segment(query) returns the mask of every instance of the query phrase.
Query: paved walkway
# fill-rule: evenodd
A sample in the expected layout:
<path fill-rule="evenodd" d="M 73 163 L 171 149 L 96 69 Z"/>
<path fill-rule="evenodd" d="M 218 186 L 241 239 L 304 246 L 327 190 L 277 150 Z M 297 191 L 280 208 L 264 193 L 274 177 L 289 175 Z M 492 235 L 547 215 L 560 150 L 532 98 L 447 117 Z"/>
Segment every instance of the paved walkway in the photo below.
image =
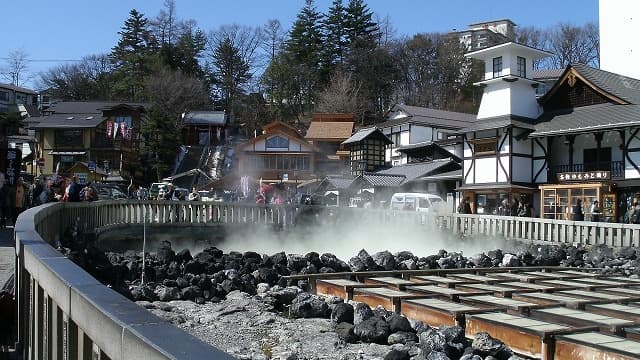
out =
<path fill-rule="evenodd" d="M 9 227 L 4 229 L 0 229 L 0 288 L 1 290 L 14 272 L 15 254 L 15 243 L 13 237 L 13 227 Z"/>

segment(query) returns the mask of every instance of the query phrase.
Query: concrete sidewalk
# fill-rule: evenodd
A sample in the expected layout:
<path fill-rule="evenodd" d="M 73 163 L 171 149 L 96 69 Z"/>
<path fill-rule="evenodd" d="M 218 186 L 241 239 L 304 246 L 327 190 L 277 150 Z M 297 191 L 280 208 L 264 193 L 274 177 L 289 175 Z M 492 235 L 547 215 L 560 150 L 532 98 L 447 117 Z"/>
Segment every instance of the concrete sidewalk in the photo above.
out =
<path fill-rule="evenodd" d="M 14 272 L 15 254 L 15 242 L 13 236 L 14 227 L 8 227 L 0 230 L 0 288 L 1 290 Z"/>

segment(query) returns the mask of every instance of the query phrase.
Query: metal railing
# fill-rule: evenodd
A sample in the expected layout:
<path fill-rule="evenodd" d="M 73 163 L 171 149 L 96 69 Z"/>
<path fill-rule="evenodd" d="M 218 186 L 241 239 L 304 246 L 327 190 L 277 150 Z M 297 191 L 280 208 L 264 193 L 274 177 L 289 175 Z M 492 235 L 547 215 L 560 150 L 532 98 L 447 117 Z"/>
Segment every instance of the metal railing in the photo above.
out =
<path fill-rule="evenodd" d="M 101 201 L 92 203 L 55 203 L 29 209 L 19 216 L 15 229 L 16 251 L 16 271 L 19 320 L 18 343 L 25 359 L 78 359 L 82 358 L 105 359 L 166 359 L 199 358 L 222 359 L 231 357 L 172 326 L 99 282 L 52 247 L 72 225 L 78 224 L 86 231 L 107 231 L 114 227 L 136 224 L 201 226 L 227 224 L 265 224 L 285 229 L 298 224 L 305 219 L 326 225 L 345 224 L 352 226 L 375 224 L 398 226 L 415 226 L 424 229 L 425 237 L 436 228 L 456 234 L 499 236 L 509 239 L 579 244 L 604 244 L 617 247 L 640 245 L 640 225 L 498 216 L 453 214 L 430 215 L 418 212 L 349 208 L 281 206 L 203 202 L 147 201 Z"/>

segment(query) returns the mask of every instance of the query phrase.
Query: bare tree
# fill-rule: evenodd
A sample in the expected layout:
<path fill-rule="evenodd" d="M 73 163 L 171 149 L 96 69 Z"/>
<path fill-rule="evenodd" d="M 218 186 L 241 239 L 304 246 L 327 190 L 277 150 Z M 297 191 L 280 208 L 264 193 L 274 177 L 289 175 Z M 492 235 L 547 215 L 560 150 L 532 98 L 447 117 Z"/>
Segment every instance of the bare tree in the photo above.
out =
<path fill-rule="evenodd" d="M 344 113 L 361 113 L 363 109 L 363 105 L 359 98 L 360 88 L 352 79 L 351 75 L 341 71 L 337 71 L 332 77 L 327 88 L 318 95 L 317 111 L 321 112 Z"/>
<path fill-rule="evenodd" d="M 113 65 L 107 54 L 85 56 L 80 62 L 69 64 L 64 64 L 51 68 L 44 72 L 40 73 L 37 83 L 37 87 L 41 89 L 50 89 L 54 97 L 70 100 L 81 100 L 110 99 L 112 83 L 111 73 L 113 69 Z"/>
<path fill-rule="evenodd" d="M 29 63 L 28 55 L 23 49 L 19 49 L 11 52 L 8 56 L 6 63 L 5 68 L 0 72 L 4 78 L 14 86 L 20 86 L 28 79 L 26 75 L 28 74 L 28 61 Z"/>
<path fill-rule="evenodd" d="M 599 44 L 598 29 L 596 25 L 592 24 L 588 24 L 584 26 L 576 26 L 566 23 L 562 23 L 550 32 L 550 46 L 548 50 L 555 55 L 549 59 L 553 68 L 563 68 L 572 63 L 582 63 L 596 67 L 599 66 Z"/>
<path fill-rule="evenodd" d="M 378 25 L 379 29 L 379 42 L 378 46 L 382 47 L 386 47 L 392 42 L 393 42 L 396 37 L 397 32 L 393 25 L 391 20 L 389 16 L 380 17 L 380 16 L 376 14 L 375 21 Z"/>
<path fill-rule="evenodd" d="M 250 66 L 252 75 L 255 72 L 258 58 L 257 56 L 260 45 L 264 43 L 262 29 L 255 27 L 242 26 L 234 24 L 232 25 L 224 25 L 214 31 L 212 31 L 208 34 L 207 54 L 211 59 L 215 53 L 216 49 L 220 47 L 224 42 L 230 41 L 231 45 L 238 50 L 241 59 Z"/>
<path fill-rule="evenodd" d="M 150 21 L 153 34 L 160 44 L 172 44 L 178 38 L 175 35 L 177 26 L 176 21 L 176 17 L 175 0 L 164 0 L 164 9 L 160 10 L 160 11 L 154 20 Z"/>

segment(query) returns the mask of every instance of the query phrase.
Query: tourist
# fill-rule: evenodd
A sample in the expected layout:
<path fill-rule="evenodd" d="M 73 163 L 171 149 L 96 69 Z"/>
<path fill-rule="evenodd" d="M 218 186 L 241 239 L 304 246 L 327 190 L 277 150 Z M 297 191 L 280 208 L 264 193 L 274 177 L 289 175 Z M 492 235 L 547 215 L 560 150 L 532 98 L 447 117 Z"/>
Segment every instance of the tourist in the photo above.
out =
<path fill-rule="evenodd" d="M 509 215 L 512 216 L 518 216 L 518 207 L 520 202 L 518 199 L 514 197 L 513 202 L 511 203 Z"/>
<path fill-rule="evenodd" d="M 255 200 L 256 204 L 265 204 L 265 197 L 262 193 L 258 192 L 257 194 L 256 192 Z"/>
<path fill-rule="evenodd" d="M 465 214 L 472 214 L 471 206 L 470 205 L 470 201 L 468 197 L 465 197 L 461 202 L 458 208 L 458 213 Z"/>
<path fill-rule="evenodd" d="M 10 188 L 5 199 L 6 208 L 10 214 L 14 226 L 18 216 L 22 211 L 25 204 L 25 194 L 23 182 L 21 178 L 17 178 L 15 186 Z"/>
<path fill-rule="evenodd" d="M 582 200 L 577 198 L 576 203 L 573 207 L 572 212 L 572 220 L 575 221 L 584 221 L 584 214 L 582 208 Z"/>
<path fill-rule="evenodd" d="M 86 187 L 82 189 L 83 193 L 82 200 L 85 201 L 91 202 L 99 200 L 98 199 L 98 197 L 96 189 L 92 187 L 90 183 L 88 183 Z"/>
<path fill-rule="evenodd" d="M 518 215 L 520 217 L 532 217 L 532 208 L 529 203 L 523 202 L 521 201 L 519 206 Z"/>
<path fill-rule="evenodd" d="M 174 200 L 174 191 L 175 193 L 174 187 L 171 183 L 167 186 L 167 190 L 164 194 L 163 200 Z"/>
<path fill-rule="evenodd" d="M 194 186 L 193 185 L 191 193 L 189 193 L 188 200 L 191 201 L 200 201 L 200 195 L 198 192 L 196 187 Z"/>
<path fill-rule="evenodd" d="M 66 200 L 70 202 L 78 202 L 81 200 L 80 195 L 80 186 L 77 181 L 77 176 L 73 174 L 71 182 L 67 188 L 66 193 Z"/>
<path fill-rule="evenodd" d="M 501 202 L 499 207 L 498 208 L 498 215 L 503 216 L 509 216 L 510 214 L 510 206 L 508 198 L 504 198 Z"/>
<path fill-rule="evenodd" d="M 594 200 L 592 204 L 590 209 L 591 217 L 591 221 L 594 222 L 598 222 L 600 221 L 601 209 L 599 206 L 599 202 L 598 200 Z"/>
<path fill-rule="evenodd" d="M 629 210 L 627 214 L 627 218 L 629 223 L 636 224 L 640 223 L 640 203 L 636 200 L 638 199 L 634 199 L 632 206 Z"/>

